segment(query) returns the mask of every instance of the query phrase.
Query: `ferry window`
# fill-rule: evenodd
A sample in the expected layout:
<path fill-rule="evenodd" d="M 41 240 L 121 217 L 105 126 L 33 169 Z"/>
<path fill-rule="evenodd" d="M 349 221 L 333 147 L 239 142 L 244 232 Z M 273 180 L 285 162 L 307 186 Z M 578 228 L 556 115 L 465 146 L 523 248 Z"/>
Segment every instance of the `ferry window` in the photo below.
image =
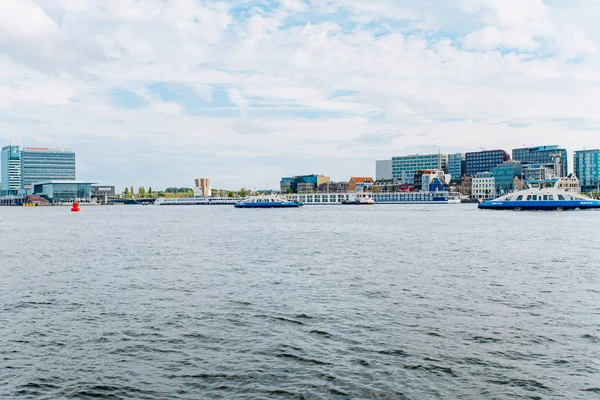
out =
<path fill-rule="evenodd" d="M 549 200 L 554 201 L 555 200 L 553 195 L 549 195 L 548 198 Z"/>
<path fill-rule="evenodd" d="M 565 200 L 565 197 L 563 195 L 559 194 L 558 197 L 559 200 Z"/>
<path fill-rule="evenodd" d="M 531 195 L 528 195 L 526 199 L 528 201 L 530 201 L 532 197 Z"/>
<path fill-rule="evenodd" d="M 543 200 L 546 201 L 548 200 L 548 195 L 543 195 Z"/>
<path fill-rule="evenodd" d="M 516 200 L 519 201 L 523 200 L 523 195 L 518 195 L 520 196 L 517 196 Z"/>
<path fill-rule="evenodd" d="M 537 201 L 537 195 L 533 195 L 532 198 L 533 201 Z"/>

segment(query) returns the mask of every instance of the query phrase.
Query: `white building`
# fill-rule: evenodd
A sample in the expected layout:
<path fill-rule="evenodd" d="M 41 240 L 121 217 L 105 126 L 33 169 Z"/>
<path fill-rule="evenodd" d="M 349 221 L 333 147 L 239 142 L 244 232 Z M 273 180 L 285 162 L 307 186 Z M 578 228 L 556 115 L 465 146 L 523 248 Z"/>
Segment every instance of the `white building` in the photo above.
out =
<path fill-rule="evenodd" d="M 494 175 L 490 172 L 481 172 L 476 174 L 472 181 L 472 197 L 476 199 L 481 199 L 486 200 L 495 198 L 497 195 L 495 187 L 495 180 Z"/>
<path fill-rule="evenodd" d="M 377 181 L 382 180 L 387 180 L 392 179 L 392 160 L 377 160 L 376 163 L 376 178 L 375 178 Z"/>

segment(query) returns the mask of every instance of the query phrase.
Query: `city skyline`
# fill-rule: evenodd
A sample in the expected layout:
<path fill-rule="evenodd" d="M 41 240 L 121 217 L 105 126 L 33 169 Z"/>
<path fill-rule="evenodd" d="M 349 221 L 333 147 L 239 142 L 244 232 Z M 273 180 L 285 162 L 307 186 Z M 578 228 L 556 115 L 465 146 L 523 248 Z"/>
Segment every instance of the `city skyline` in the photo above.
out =
<path fill-rule="evenodd" d="M 6 0 L 0 20 L 0 45 L 5 56 L 0 58 L 0 144 L 18 141 L 24 146 L 67 147 L 77 152 L 77 178 L 98 180 L 122 188 L 126 186 L 191 186 L 196 176 L 210 176 L 213 186 L 225 188 L 277 188 L 280 177 L 314 173 L 330 175 L 333 180 L 346 180 L 351 176 L 375 176 L 375 161 L 417 153 L 450 153 L 502 149 L 510 153 L 515 148 L 556 144 L 568 150 L 570 171 L 575 150 L 600 148 L 600 116 L 595 106 L 597 99 L 600 29 L 596 24 L 600 4 L 588 1 L 490 1 L 486 0 L 409 2 L 388 0 L 313 2 L 287 0 L 269 4 L 259 1 L 204 2 L 192 1 L 131 3 L 107 1 L 102 8 L 89 1 Z"/>

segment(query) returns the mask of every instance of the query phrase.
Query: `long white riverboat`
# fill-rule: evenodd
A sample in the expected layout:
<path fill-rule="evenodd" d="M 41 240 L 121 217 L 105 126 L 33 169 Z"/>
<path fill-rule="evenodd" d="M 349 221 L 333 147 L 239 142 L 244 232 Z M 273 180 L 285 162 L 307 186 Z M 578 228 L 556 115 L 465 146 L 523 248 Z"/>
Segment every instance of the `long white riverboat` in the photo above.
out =
<path fill-rule="evenodd" d="M 245 198 L 213 197 L 185 197 L 181 198 L 160 198 L 155 201 L 154 205 L 234 205 L 243 200 Z"/>
<path fill-rule="evenodd" d="M 384 193 L 354 193 L 350 192 L 330 193 L 290 194 L 283 195 L 287 200 L 306 205 L 340 205 L 351 202 L 357 198 L 357 194 L 367 196 L 374 201 L 374 204 L 449 204 L 460 203 L 460 199 L 456 198 L 448 192 L 441 191 L 439 192 L 406 192 Z M 224 197 L 185 197 L 183 198 L 160 198 L 155 201 L 154 205 L 234 205 L 251 197 L 244 198 L 238 197 L 234 198 Z"/>
<path fill-rule="evenodd" d="M 440 191 L 441 192 L 406 192 L 384 193 L 374 193 L 369 196 L 373 199 L 375 204 L 445 204 L 460 203 L 460 199 L 457 201 L 451 197 L 449 193 Z M 357 195 L 356 193 L 344 192 L 342 193 L 286 194 L 285 197 L 292 201 L 299 202 L 305 205 L 331 205 L 342 204 L 353 200 Z"/>

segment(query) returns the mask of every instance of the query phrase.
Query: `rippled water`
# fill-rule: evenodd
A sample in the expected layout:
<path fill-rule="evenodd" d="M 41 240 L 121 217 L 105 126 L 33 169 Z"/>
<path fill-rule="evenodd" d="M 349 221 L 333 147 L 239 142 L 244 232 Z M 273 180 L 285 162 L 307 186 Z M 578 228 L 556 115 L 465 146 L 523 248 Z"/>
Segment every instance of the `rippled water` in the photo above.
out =
<path fill-rule="evenodd" d="M 237 210 L 232 207 L 174 207 L 134 206 L 83 208 L 80 214 L 71 214 L 68 207 L 0 208 L 0 399 L 104 398 L 123 399 L 369 399 L 587 399 L 600 398 L 600 212 L 509 212 L 477 211 L 474 205 L 446 206 L 378 206 L 368 207 L 319 206 L 282 210 Z"/>

